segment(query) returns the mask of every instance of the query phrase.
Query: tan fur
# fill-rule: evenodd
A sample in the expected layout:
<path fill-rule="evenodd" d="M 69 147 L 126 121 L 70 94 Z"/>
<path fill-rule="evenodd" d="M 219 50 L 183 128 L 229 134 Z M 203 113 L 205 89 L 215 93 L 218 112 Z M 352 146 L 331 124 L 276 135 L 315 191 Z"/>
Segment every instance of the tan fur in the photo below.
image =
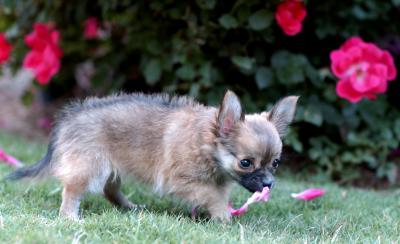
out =
<path fill-rule="evenodd" d="M 264 114 L 242 115 L 239 99 L 231 92 L 227 92 L 220 108 L 208 107 L 198 104 L 187 98 L 163 96 L 147 96 L 138 94 L 113 96 L 105 98 L 92 98 L 80 103 L 76 103 L 66 108 L 58 120 L 52 139 L 51 174 L 60 180 L 64 187 L 60 212 L 64 216 L 74 219 L 78 218 L 79 203 L 84 192 L 90 191 L 103 193 L 113 203 L 123 208 L 134 209 L 138 206 L 129 202 L 120 191 L 121 178 L 131 176 L 153 187 L 155 191 L 161 194 L 171 194 L 181 198 L 191 205 L 202 207 L 208 210 L 212 218 L 226 221 L 231 218 L 227 207 L 232 183 L 243 175 L 257 170 L 268 171 L 272 160 L 280 156 L 282 145 L 280 134 L 270 119 Z M 250 169 L 241 169 L 238 161 L 249 157 L 254 158 L 254 163 Z"/>

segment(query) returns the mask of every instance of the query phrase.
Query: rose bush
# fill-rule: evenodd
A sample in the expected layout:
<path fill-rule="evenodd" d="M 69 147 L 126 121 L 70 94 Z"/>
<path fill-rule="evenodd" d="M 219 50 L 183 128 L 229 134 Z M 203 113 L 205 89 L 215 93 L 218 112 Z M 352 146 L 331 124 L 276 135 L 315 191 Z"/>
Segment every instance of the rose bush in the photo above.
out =
<path fill-rule="evenodd" d="M 129 1 L 101 0 L 74 2 L 62 0 L 58 1 L 21 1 L 6 1 L 0 12 L 0 32 L 5 32 L 13 48 L 8 64 L 16 68 L 21 67 L 21 61 L 27 55 L 26 62 L 45 86 L 35 86 L 43 91 L 49 100 L 74 96 L 99 95 L 120 90 L 154 92 L 163 91 L 194 96 L 204 102 L 216 105 L 226 89 L 233 89 L 240 97 L 248 113 L 269 109 L 274 102 L 283 96 L 291 94 L 301 95 L 295 121 L 285 140 L 289 157 L 288 163 L 298 170 L 307 169 L 327 175 L 341 182 L 349 182 L 367 175 L 369 183 L 374 176 L 395 182 L 399 171 L 400 103 L 398 96 L 400 86 L 397 81 L 395 67 L 400 54 L 400 37 L 398 30 L 400 3 L 396 1 L 360 0 L 340 1 L 231 1 L 199 0 L 187 2 L 161 1 Z M 33 24 L 39 22 L 47 25 L 38 31 Z M 30 34 L 33 41 L 24 43 L 22 38 Z M 90 32 L 90 36 L 98 36 L 89 40 L 84 36 Z M 97 19 L 97 26 L 93 21 L 86 21 L 92 18 Z"/>

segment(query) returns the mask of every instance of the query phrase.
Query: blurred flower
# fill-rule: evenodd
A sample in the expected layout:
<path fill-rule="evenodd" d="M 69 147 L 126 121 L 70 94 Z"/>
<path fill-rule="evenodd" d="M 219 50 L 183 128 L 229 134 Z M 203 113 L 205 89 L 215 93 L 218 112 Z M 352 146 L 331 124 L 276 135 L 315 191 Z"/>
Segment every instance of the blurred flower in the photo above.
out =
<path fill-rule="evenodd" d="M 314 199 L 322 196 L 325 194 L 325 190 L 321 189 L 313 188 L 309 189 L 308 189 L 300 193 L 293 193 L 290 195 L 294 198 L 302 200 L 306 200 L 306 201 Z"/>
<path fill-rule="evenodd" d="M 84 37 L 87 39 L 95 39 L 99 37 L 98 32 L 99 34 L 99 21 L 94 17 L 90 17 L 86 19 L 84 23 Z"/>
<path fill-rule="evenodd" d="M 6 62 L 8 59 L 12 49 L 12 45 L 6 40 L 5 35 L 4 33 L 0 33 L 0 65 Z"/>
<path fill-rule="evenodd" d="M 24 39 L 26 44 L 31 48 L 38 51 L 43 51 L 47 48 L 50 47 L 57 57 L 62 57 L 63 53 L 61 49 L 59 47 L 59 42 L 60 36 L 59 31 L 55 30 L 50 24 L 39 23 L 35 23 L 34 26 L 34 31 L 27 35 L 26 35 Z"/>
<path fill-rule="evenodd" d="M 229 203 L 228 207 L 229 211 L 230 211 L 232 216 L 235 216 L 240 215 L 246 212 L 247 212 L 248 208 L 249 205 L 254 203 L 262 201 L 265 202 L 269 200 L 269 189 L 268 187 L 264 187 L 262 191 L 263 192 L 255 192 L 246 202 L 243 206 L 238 209 L 233 209 L 231 205 Z"/>
<path fill-rule="evenodd" d="M 300 0 L 285 0 L 278 5 L 275 15 L 275 18 L 278 24 L 282 29 L 286 35 L 293 36 L 301 32 L 302 28 L 302 22 L 306 16 L 307 12 L 304 3 Z"/>
<path fill-rule="evenodd" d="M 336 91 L 339 96 L 353 103 L 360 101 L 362 98 L 375 99 L 377 94 L 386 92 L 387 88 L 387 82 L 395 79 L 397 72 L 396 67 L 395 69 L 393 58 L 390 53 L 379 48 L 374 43 L 367 43 L 358 37 L 353 37 L 349 39 L 337 50 L 332 51 L 330 55 L 332 72 L 340 79 L 336 87 Z"/>
<path fill-rule="evenodd" d="M 12 156 L 9 155 L 4 152 L 4 150 L 0 148 L 0 161 L 6 162 L 8 164 L 15 167 L 21 167 L 24 165 L 21 162 Z"/>
<path fill-rule="evenodd" d="M 55 74 L 59 72 L 60 66 L 60 59 L 63 55 L 62 51 L 58 45 L 59 39 L 59 32 L 53 28 L 48 24 L 36 23 L 34 26 L 34 31 L 29 34 L 25 37 L 25 43 L 33 49 L 24 57 L 23 66 L 29 69 L 33 69 L 36 78 L 41 85 L 46 85 Z"/>
<path fill-rule="evenodd" d="M 26 56 L 24 60 L 23 66 L 26 68 L 30 68 L 34 70 L 35 76 L 38 81 L 40 85 L 46 85 L 55 74 L 59 72 L 60 66 L 60 62 L 59 58 L 55 54 L 55 53 L 50 50 L 52 49 L 48 47 L 42 52 L 34 50 L 30 51 Z"/>
<path fill-rule="evenodd" d="M 43 117 L 39 118 L 36 122 L 37 122 L 37 126 L 41 128 L 46 130 L 50 130 L 52 126 L 53 122 L 51 118 L 49 117 Z"/>

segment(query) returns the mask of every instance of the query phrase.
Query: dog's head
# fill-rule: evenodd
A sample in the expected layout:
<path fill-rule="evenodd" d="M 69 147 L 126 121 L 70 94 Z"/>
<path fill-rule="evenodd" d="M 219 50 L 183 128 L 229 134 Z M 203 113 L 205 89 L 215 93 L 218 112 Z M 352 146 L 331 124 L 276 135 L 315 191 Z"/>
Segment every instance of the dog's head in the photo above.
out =
<path fill-rule="evenodd" d="M 298 98 L 297 96 L 292 96 L 286 97 L 276 103 L 270 111 L 259 114 L 244 115 L 239 99 L 233 92 L 228 91 L 225 95 L 219 109 L 217 120 L 217 133 L 216 146 L 214 155 L 223 170 L 244 187 L 251 192 L 260 191 L 267 185 L 270 189 L 274 184 L 274 174 L 279 165 L 282 148 L 282 138 L 285 134 L 286 129 L 293 119 Z"/>

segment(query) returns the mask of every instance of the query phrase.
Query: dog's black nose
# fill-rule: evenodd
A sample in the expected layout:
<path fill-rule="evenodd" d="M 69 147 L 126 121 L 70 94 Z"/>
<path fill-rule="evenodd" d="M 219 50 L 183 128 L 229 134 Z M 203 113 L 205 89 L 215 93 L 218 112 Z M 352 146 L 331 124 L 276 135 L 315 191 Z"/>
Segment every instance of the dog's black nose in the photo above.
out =
<path fill-rule="evenodd" d="M 274 183 L 274 181 L 272 180 L 263 180 L 263 187 L 268 187 L 270 189 L 273 187 Z"/>

